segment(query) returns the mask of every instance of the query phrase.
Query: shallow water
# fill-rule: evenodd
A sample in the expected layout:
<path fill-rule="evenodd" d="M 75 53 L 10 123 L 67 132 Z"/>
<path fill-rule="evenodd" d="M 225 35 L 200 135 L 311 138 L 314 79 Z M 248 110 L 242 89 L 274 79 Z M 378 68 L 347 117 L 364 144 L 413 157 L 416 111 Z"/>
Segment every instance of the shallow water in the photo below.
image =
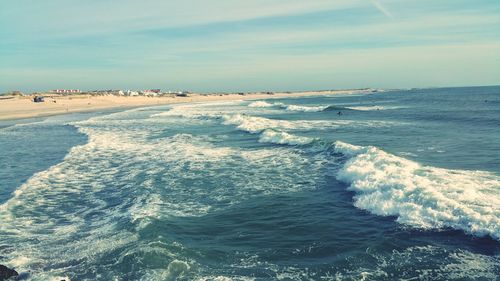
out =
<path fill-rule="evenodd" d="M 370 94 L 278 99 L 153 107 L 112 113 L 68 115 L 0 124 L 0 166 L 0 263 L 15 267 L 23 280 L 44 280 L 63 277 L 73 280 L 383 280 L 405 279 L 494 280 L 500 272 L 500 87 L 476 87 L 382 92 Z"/>

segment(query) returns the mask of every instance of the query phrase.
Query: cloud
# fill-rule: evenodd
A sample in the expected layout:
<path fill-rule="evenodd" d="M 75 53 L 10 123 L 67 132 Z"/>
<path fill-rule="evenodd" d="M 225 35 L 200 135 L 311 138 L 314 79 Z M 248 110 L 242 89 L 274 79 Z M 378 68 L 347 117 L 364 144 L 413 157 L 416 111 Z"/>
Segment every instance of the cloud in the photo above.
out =
<path fill-rule="evenodd" d="M 203 90 L 218 89 L 250 90 L 254 87 L 273 88 L 305 88 L 338 83 L 344 87 L 355 86 L 356 80 L 362 86 L 407 85 L 455 84 L 462 78 L 473 84 L 490 83 L 500 69 L 493 66 L 493 61 L 498 65 L 499 55 L 491 50 L 498 48 L 500 19 L 495 5 L 483 5 L 474 9 L 467 9 L 438 1 L 435 5 L 429 0 L 391 0 L 390 7 L 396 17 L 388 10 L 376 0 L 305 1 L 299 0 L 257 0 L 248 2 L 188 0 L 179 3 L 155 0 L 124 0 L 120 2 L 93 0 L 73 2 L 71 6 L 64 0 L 51 0 L 43 3 L 35 0 L 17 0 L 0 10 L 0 88 L 23 89 L 29 85 L 35 89 L 52 88 L 63 80 L 68 86 L 80 88 L 147 87 L 165 82 L 168 87 Z M 467 64 L 475 66 L 479 74 L 466 80 L 461 70 L 472 69 L 464 62 L 467 57 Z M 443 80 L 436 81 L 422 69 L 437 69 L 450 77 L 430 73 Z M 417 77 L 403 77 L 405 67 L 420 68 L 412 73 Z M 20 12 L 27 16 L 23 21 L 16 21 Z M 450 52 L 436 46 L 449 46 Z M 491 43 L 493 47 L 484 46 Z"/>
<path fill-rule="evenodd" d="M 150 0 L 138 1 L 133 0 L 113 1 L 90 0 L 86 1 L 72 1 L 70 5 L 67 0 L 38 1 L 28 0 L 21 0 L 11 2 L 0 10 L 0 34 L 5 33 L 11 37 L 19 38 L 27 40 L 31 38 L 62 38 L 72 36 L 115 34 L 153 28 L 171 28 L 229 22 L 237 22 L 272 17 L 282 17 L 331 10 L 341 10 L 364 5 L 362 0 L 319 0 L 313 1 L 291 0 L 286 1 L 274 0 L 236 1 L 229 0 L 207 1 L 201 0 L 167 1 Z M 24 20 L 18 20 L 21 13 Z"/>
<path fill-rule="evenodd" d="M 371 3 L 382 13 L 389 18 L 394 18 L 391 12 L 386 9 L 379 1 L 375 0 L 370 0 Z"/>
<path fill-rule="evenodd" d="M 498 84 L 500 56 L 497 51 L 500 43 L 490 43 L 465 45 L 461 44 L 447 44 L 432 46 L 415 46 L 399 48 L 359 49 L 332 50 L 324 53 L 312 54 L 249 54 L 230 61 L 207 61 L 203 63 L 174 65 L 170 67 L 130 68 L 122 68 L 113 70 L 24 68 L 0 69 L 0 83 L 5 90 L 14 89 L 24 90 L 31 86 L 36 88 L 27 90 L 46 89 L 62 87 L 87 89 L 100 88 L 142 88 L 155 86 L 165 88 L 181 88 L 204 91 L 248 91 L 269 89 L 274 90 L 292 90 L 325 88 L 382 87 L 408 87 Z M 482 69 L 472 73 L 470 69 Z M 92 81 L 92 86 L 88 85 L 87 81 Z"/>

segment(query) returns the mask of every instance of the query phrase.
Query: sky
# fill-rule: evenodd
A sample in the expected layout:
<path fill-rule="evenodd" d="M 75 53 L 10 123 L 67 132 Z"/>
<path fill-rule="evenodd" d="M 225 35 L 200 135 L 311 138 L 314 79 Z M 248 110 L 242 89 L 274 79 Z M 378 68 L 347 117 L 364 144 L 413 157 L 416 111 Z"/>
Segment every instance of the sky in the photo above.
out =
<path fill-rule="evenodd" d="M 500 0 L 250 0 L 246 1 L 226 0 L 186 0 L 180 1 L 158 0 L 0 0 L 0 92 L 19 90 L 27 92 L 65 88 L 86 90 L 107 89 L 141 89 L 186 90 L 206 92 L 225 91 L 272 91 L 362 88 L 396 88 L 495 85 L 500 85 Z"/>

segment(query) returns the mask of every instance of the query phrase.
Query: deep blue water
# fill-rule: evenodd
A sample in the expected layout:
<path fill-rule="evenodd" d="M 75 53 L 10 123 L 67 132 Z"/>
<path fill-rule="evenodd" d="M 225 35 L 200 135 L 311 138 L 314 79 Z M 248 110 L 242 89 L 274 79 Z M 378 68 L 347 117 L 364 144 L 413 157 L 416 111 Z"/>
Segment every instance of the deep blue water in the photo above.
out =
<path fill-rule="evenodd" d="M 339 95 L 151 107 L 118 112 L 78 114 L 0 123 L 0 263 L 13 267 L 21 273 L 21 280 L 48 280 L 64 278 L 72 280 L 497 280 L 500 267 L 500 87 L 472 87 L 392 91 L 367 94 Z"/>

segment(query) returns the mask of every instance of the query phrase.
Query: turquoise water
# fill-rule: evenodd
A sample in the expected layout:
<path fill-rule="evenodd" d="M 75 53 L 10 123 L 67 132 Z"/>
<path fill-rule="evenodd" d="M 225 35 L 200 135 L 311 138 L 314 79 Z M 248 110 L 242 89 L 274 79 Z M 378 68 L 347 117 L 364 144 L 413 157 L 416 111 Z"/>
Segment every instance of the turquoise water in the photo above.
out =
<path fill-rule="evenodd" d="M 173 105 L 114 112 L 69 115 L 0 123 L 0 263 L 13 267 L 21 273 L 22 280 L 190 280 L 495 280 L 500 272 L 500 87 L 474 87 L 380 92 L 365 94 Z"/>

